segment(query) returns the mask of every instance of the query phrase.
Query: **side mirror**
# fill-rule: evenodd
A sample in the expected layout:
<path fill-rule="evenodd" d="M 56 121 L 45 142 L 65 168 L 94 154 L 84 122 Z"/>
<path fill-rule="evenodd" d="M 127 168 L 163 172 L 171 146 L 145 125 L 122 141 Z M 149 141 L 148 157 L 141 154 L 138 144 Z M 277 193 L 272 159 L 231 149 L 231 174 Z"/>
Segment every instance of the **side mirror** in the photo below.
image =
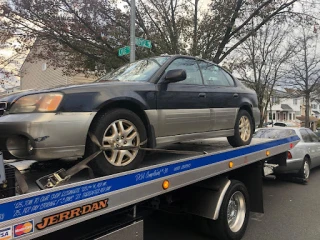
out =
<path fill-rule="evenodd" d="M 165 78 L 165 82 L 169 83 L 172 82 L 177 82 L 185 80 L 187 76 L 186 75 L 186 71 L 182 69 L 175 69 L 173 70 L 169 70 L 166 75 Z"/>

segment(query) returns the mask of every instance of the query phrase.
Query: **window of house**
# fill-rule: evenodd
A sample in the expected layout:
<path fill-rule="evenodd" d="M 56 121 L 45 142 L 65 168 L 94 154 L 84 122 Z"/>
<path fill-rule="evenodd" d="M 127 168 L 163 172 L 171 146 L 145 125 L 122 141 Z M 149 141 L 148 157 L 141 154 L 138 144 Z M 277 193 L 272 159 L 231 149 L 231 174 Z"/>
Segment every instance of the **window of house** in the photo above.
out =
<path fill-rule="evenodd" d="M 276 115 L 277 114 L 273 113 L 273 120 L 276 120 Z"/>
<path fill-rule="evenodd" d="M 271 120 L 272 120 L 272 116 L 271 112 L 269 112 L 269 116 L 268 119 Z"/>
<path fill-rule="evenodd" d="M 279 122 L 280 118 L 280 113 L 277 113 L 277 119 Z"/>
<path fill-rule="evenodd" d="M 280 101 L 279 97 L 272 97 L 272 103 L 275 104 L 279 104 L 280 102 Z"/>
<path fill-rule="evenodd" d="M 293 104 L 296 105 L 297 105 L 297 99 L 293 99 Z"/>
<path fill-rule="evenodd" d="M 42 71 L 45 71 L 47 69 L 47 65 L 48 64 L 44 63 L 42 65 Z"/>
<path fill-rule="evenodd" d="M 293 114 L 289 113 L 289 120 L 292 120 L 292 115 Z"/>
<path fill-rule="evenodd" d="M 283 113 L 283 120 L 286 121 L 286 113 Z"/>
<path fill-rule="evenodd" d="M 292 120 L 295 120 L 295 114 L 293 112 Z"/>

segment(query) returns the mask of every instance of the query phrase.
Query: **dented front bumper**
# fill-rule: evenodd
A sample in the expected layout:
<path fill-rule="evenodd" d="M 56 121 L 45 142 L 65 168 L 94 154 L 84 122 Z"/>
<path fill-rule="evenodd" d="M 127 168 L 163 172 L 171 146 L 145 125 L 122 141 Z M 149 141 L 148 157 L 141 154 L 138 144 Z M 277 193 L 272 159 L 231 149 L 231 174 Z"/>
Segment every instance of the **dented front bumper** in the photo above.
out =
<path fill-rule="evenodd" d="M 44 160 L 70 158 L 77 158 L 83 156 L 85 149 L 85 145 L 88 131 L 91 123 L 96 113 L 94 112 L 74 112 L 72 113 L 37 113 L 15 114 L 11 114 L 0 117 L 0 150 L 4 151 L 6 159 L 13 158 L 19 158 L 37 160 Z"/>

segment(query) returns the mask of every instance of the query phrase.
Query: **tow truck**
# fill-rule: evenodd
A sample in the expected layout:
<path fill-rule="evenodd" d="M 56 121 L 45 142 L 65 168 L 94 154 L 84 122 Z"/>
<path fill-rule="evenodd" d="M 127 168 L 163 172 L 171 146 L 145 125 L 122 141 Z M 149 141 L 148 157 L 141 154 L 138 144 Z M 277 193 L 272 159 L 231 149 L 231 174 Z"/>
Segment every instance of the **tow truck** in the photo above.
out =
<path fill-rule="evenodd" d="M 66 180 L 59 175 L 62 164 L 66 169 L 70 163 L 58 161 L 53 161 L 42 163 L 30 161 L 7 161 L 0 157 L 0 239 L 94 239 L 143 240 L 143 229 L 145 216 L 154 210 L 173 209 L 198 219 L 206 226 L 207 233 L 219 239 L 236 240 L 241 239 L 245 233 L 249 218 L 249 211 L 264 213 L 263 202 L 263 190 L 262 183 L 265 173 L 266 165 L 273 166 L 286 165 L 287 151 L 294 147 L 299 140 L 298 135 L 275 140 L 271 139 L 253 139 L 250 145 L 238 148 L 231 148 L 225 138 L 207 139 L 175 144 L 162 151 L 158 149 L 150 152 L 140 168 L 130 171 L 102 177 L 89 176 L 86 168 Z M 44 184 L 43 180 L 51 183 L 55 179 L 54 185 Z"/>

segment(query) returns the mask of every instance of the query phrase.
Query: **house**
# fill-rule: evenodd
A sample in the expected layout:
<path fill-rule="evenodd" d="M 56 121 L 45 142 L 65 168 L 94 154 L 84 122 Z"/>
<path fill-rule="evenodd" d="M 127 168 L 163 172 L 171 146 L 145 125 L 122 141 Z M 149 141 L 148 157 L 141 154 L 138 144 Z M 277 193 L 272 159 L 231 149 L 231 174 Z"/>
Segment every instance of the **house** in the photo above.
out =
<path fill-rule="evenodd" d="M 320 119 L 320 101 L 318 100 L 312 100 L 311 103 L 311 116 L 313 116 L 319 119 Z"/>
<path fill-rule="evenodd" d="M 267 117 L 266 122 L 289 122 L 296 123 L 298 122 L 296 117 L 301 115 L 301 110 L 302 98 L 300 97 L 295 97 L 290 94 L 286 91 L 274 90 L 274 93 L 271 99 L 270 98 L 271 109 L 269 108 L 267 112 Z"/>
<path fill-rule="evenodd" d="M 292 123 L 299 126 L 304 126 L 305 116 L 305 111 L 306 107 L 305 98 L 295 90 L 291 89 L 284 89 L 283 91 L 275 90 L 271 100 L 270 99 L 271 105 L 271 109 L 268 109 L 266 122 L 287 122 Z M 310 128 L 315 130 L 316 124 L 320 119 L 320 101 L 316 99 L 312 99 L 310 103 L 309 110 L 309 114 Z"/>
<path fill-rule="evenodd" d="M 32 59 L 33 54 L 41 52 L 43 49 L 43 45 L 39 44 L 39 41 L 35 41 L 35 42 L 24 62 L 20 70 L 20 80 L 21 90 L 36 89 L 42 89 L 55 87 L 63 85 L 78 84 L 92 82 L 97 79 L 93 74 L 89 76 L 85 76 L 85 74 L 76 74 L 72 76 L 68 76 L 63 73 L 64 68 L 56 68 L 51 65 L 47 61 L 43 60 L 36 60 L 36 61 Z"/>

